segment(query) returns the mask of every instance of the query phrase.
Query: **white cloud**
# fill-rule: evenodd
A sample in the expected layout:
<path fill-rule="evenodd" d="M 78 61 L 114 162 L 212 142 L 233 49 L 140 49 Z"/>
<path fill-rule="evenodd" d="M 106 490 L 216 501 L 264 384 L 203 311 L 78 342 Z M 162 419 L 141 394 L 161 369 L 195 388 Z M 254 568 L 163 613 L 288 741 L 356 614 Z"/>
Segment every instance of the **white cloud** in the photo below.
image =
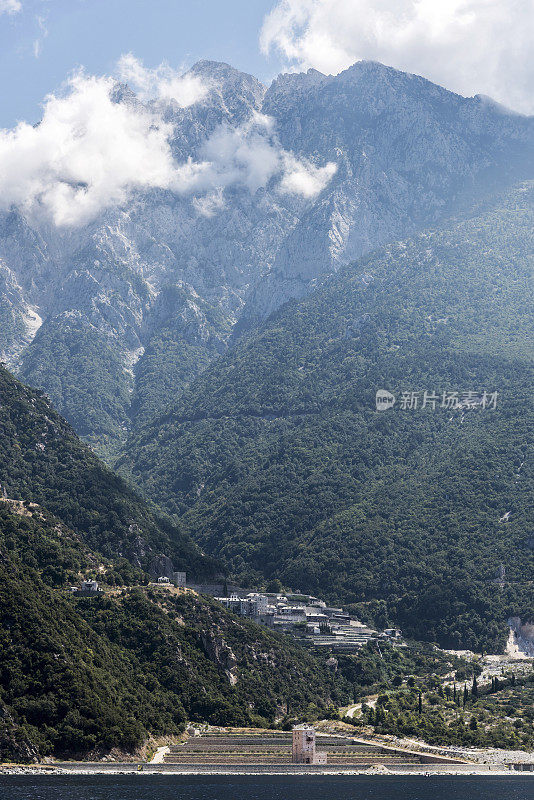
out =
<path fill-rule="evenodd" d="M 11 14 L 16 13 L 22 10 L 22 3 L 18 0 L 0 0 L 0 14 L 5 13 Z"/>
<path fill-rule="evenodd" d="M 111 78 L 96 78 L 79 74 L 70 80 L 67 93 L 62 96 L 51 95 L 46 98 L 42 120 L 38 126 L 21 123 L 11 130 L 0 131 L 0 203 L 5 207 L 16 205 L 30 215 L 45 214 L 57 225 L 74 225 L 86 222 L 108 207 L 125 203 L 131 190 L 155 187 L 186 191 L 198 181 L 204 169 L 204 165 L 188 163 L 179 166 L 173 162 L 168 141 L 172 129 L 147 111 L 124 104 L 114 103 L 110 97 L 115 83 Z"/>
<path fill-rule="evenodd" d="M 163 63 L 154 69 L 145 68 L 140 60 L 136 58 L 132 53 L 122 55 L 118 63 L 118 72 L 121 80 L 128 83 L 142 101 L 154 100 L 165 101 L 175 101 L 181 107 L 188 107 L 204 98 L 211 88 L 210 84 L 198 76 L 190 74 L 181 75 L 175 71 L 167 64 Z"/>
<path fill-rule="evenodd" d="M 243 185 L 253 194 L 274 178 L 280 190 L 311 198 L 320 192 L 335 170 L 335 165 L 317 167 L 284 151 L 277 140 L 272 119 L 257 113 L 239 127 L 220 126 L 204 144 L 200 161 L 175 162 L 169 144 L 174 134 L 174 126 L 163 121 L 158 111 L 140 103 L 114 102 L 113 94 L 116 84 L 113 78 L 88 76 L 80 72 L 68 82 L 62 94 L 50 95 L 45 99 L 43 115 L 39 125 L 33 126 L 23 122 L 10 130 L 0 130 L 0 207 L 8 209 L 15 205 L 34 221 L 51 220 L 56 226 L 72 226 L 86 224 L 107 208 L 126 205 L 133 191 L 158 188 L 192 196 L 197 211 L 205 216 L 213 215 L 224 206 L 224 189 L 232 185 Z"/>
<path fill-rule="evenodd" d="M 194 207 L 199 214 L 205 217 L 210 218 L 225 207 L 225 202 L 222 187 L 218 187 L 216 190 L 200 197 L 194 197 L 192 202 Z"/>
<path fill-rule="evenodd" d="M 318 167 L 308 162 L 296 159 L 292 154 L 286 154 L 284 159 L 285 163 L 285 168 L 283 177 L 280 184 L 280 191 L 287 193 L 299 194 L 306 198 L 312 198 L 319 194 L 330 181 L 337 170 L 337 165 L 332 162 L 327 163 L 324 167 Z"/>
<path fill-rule="evenodd" d="M 337 168 L 332 162 L 323 167 L 317 167 L 307 160 L 299 159 L 293 154 L 284 150 L 277 139 L 272 118 L 255 112 L 249 120 L 236 128 L 225 126 L 219 127 L 205 144 L 202 154 L 209 165 L 210 177 L 214 184 L 223 187 L 233 184 L 245 185 L 252 194 L 264 187 L 274 178 L 279 179 L 278 189 L 282 192 L 300 195 L 309 200 L 318 195 L 334 175 Z"/>
<path fill-rule="evenodd" d="M 360 59 L 377 60 L 397 68 L 417 73 L 464 95 L 482 93 L 525 113 L 534 113 L 534 60 L 532 56 L 532 43 L 534 36 L 534 2 L 529 0 L 384 0 L 280 0 L 264 21 L 260 41 L 264 53 L 276 49 L 287 59 L 289 67 L 314 68 L 327 73 L 337 73 Z"/>
<path fill-rule="evenodd" d="M 266 186 L 269 180 L 281 170 L 281 150 L 271 139 L 270 134 L 272 123 L 271 119 L 255 113 L 250 120 L 235 128 L 225 125 L 219 127 L 205 144 L 202 155 L 212 164 L 213 180 L 222 186 L 238 183 L 246 185 L 252 193 Z"/>
<path fill-rule="evenodd" d="M 47 37 L 49 32 L 47 26 L 45 18 L 42 16 L 37 16 L 36 21 L 40 32 L 40 36 L 34 41 L 33 45 L 33 49 L 34 57 L 39 58 L 41 54 L 44 39 Z"/>

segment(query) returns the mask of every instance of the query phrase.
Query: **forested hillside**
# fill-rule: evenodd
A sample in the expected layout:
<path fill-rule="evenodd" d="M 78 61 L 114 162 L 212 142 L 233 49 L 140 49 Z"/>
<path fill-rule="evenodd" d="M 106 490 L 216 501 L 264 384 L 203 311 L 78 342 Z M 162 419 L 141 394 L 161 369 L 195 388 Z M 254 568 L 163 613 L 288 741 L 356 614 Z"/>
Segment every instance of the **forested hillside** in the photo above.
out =
<path fill-rule="evenodd" d="M 187 719 L 222 724 L 267 725 L 286 715 L 316 715 L 353 699 L 354 683 L 327 667 L 327 654 L 318 658 L 291 641 L 232 615 L 214 601 L 168 587 L 150 585 L 147 568 L 168 564 L 169 557 L 191 575 L 212 575 L 217 568 L 179 529 L 152 513 L 145 502 L 100 463 L 38 392 L 28 390 L 4 371 L 0 371 L 0 760 L 31 760 L 47 755 L 101 756 L 114 748 L 132 754 L 152 736 L 180 734 Z M 104 591 L 96 597 L 76 597 L 68 588 L 86 577 L 97 577 Z"/>
<path fill-rule="evenodd" d="M 188 536 L 167 520 L 151 511 L 145 502 L 118 477 L 105 467 L 86 445 L 82 444 L 72 429 L 53 409 L 42 393 L 27 388 L 0 367 L 0 488 L 8 498 L 38 503 L 78 533 L 87 545 L 107 557 L 122 557 L 139 567 L 160 574 L 162 556 L 170 558 L 176 569 L 183 569 L 200 577 L 213 574 L 219 568 L 211 559 L 203 556 Z"/>
<path fill-rule="evenodd" d="M 118 466 L 151 497 L 175 515 L 208 552 L 224 559 L 241 581 L 254 582 L 267 575 L 305 591 L 326 593 L 333 601 L 356 604 L 385 599 L 389 616 L 413 635 L 451 646 L 498 650 L 504 645 L 507 615 L 514 613 L 534 619 L 531 587 L 533 558 L 531 491 L 532 481 L 533 291 L 534 189 L 526 183 L 474 217 L 387 247 L 355 263 L 304 301 L 289 303 L 257 332 L 211 366 L 170 412 L 156 419 L 129 443 Z M 379 388 L 391 391 L 398 400 L 389 411 L 377 412 L 374 397 Z M 503 566 L 506 574 L 500 590 L 494 581 Z"/>
<path fill-rule="evenodd" d="M 179 735 L 187 719 L 222 724 L 267 725 L 286 711 L 292 714 L 320 713 L 333 704 L 340 705 L 352 698 L 353 688 L 349 681 L 327 669 L 326 656 L 319 659 L 291 642 L 231 615 L 214 602 L 191 595 L 179 595 L 165 589 L 138 588 L 105 592 L 101 597 L 76 599 L 68 591 L 64 580 L 101 563 L 67 528 L 40 508 L 0 502 L 0 760 L 29 760 L 47 755 L 102 755 L 113 748 L 132 753 L 146 742 L 149 735 Z M 115 578 L 112 564 L 107 564 L 104 581 Z"/>

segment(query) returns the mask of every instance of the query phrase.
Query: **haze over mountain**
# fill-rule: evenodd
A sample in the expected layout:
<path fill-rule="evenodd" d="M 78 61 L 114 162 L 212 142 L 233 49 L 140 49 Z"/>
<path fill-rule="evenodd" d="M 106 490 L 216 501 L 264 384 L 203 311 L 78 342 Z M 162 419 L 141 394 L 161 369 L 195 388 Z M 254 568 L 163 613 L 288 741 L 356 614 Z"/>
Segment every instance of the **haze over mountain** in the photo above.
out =
<path fill-rule="evenodd" d="M 82 224 L 60 226 L 37 212 L 52 200 L 41 198 L 30 214 L 15 206 L 0 217 L 0 354 L 24 380 L 43 389 L 80 434 L 103 452 L 114 453 L 127 434 L 171 403 L 214 357 L 224 352 L 234 333 L 249 329 L 290 299 L 302 297 L 338 268 L 378 246 L 439 223 L 513 181 L 534 177 L 534 120 L 506 111 L 482 97 L 464 99 L 423 79 L 371 62 L 360 62 L 334 78 L 314 71 L 280 76 L 267 90 L 254 78 L 223 64 L 199 61 L 186 78 L 199 91 L 183 105 L 172 99 L 138 97 L 125 86 L 111 88 L 113 102 L 131 116 L 158 113 L 158 130 L 167 132 L 174 164 L 182 165 L 170 183 L 135 191 Z"/>

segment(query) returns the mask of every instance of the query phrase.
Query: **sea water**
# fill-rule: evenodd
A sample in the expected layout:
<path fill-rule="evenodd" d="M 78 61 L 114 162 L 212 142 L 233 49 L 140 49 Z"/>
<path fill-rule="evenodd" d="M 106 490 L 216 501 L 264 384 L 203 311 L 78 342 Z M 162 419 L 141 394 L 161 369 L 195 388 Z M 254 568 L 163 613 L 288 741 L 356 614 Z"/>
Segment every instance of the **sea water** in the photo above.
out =
<path fill-rule="evenodd" d="M 92 776 L 0 776 L 0 800 L 534 800 L 534 776 L 413 776 L 409 777 L 385 776 L 216 776 L 140 775 L 119 776 L 98 775 Z"/>

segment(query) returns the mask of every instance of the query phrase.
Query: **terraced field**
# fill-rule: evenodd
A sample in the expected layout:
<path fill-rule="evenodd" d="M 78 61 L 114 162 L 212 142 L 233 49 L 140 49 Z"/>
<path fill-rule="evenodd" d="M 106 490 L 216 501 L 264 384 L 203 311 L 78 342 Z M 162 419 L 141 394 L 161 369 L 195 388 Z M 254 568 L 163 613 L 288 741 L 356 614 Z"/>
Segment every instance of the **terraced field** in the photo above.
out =
<path fill-rule="evenodd" d="M 292 740 L 292 732 L 265 731 L 257 732 L 226 732 L 211 732 L 198 736 L 190 737 L 184 744 L 173 746 L 165 757 L 164 764 L 187 768 L 198 766 L 226 767 L 231 766 L 291 766 Z M 424 759 L 418 754 L 364 742 L 350 737 L 318 734 L 316 740 L 318 750 L 327 752 L 328 768 L 354 768 L 363 769 L 380 765 L 390 769 L 420 765 Z M 302 765 L 293 765 L 297 768 Z"/>

